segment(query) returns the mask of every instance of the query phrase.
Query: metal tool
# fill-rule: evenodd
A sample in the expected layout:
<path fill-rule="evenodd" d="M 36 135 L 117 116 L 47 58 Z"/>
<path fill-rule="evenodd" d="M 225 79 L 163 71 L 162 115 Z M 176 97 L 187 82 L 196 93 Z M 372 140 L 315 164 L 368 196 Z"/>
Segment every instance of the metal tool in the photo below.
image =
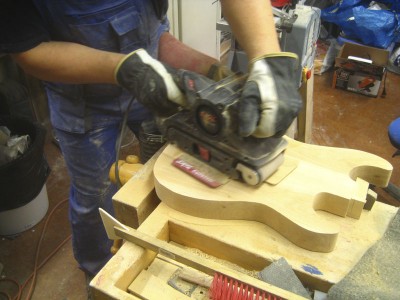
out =
<path fill-rule="evenodd" d="M 307 72 L 313 68 L 321 22 L 320 19 L 321 12 L 319 8 L 299 4 L 290 6 L 288 10 L 273 8 L 276 31 L 277 31 L 281 49 L 283 51 L 296 53 L 299 58 L 299 66 L 297 72 L 298 84 L 299 88 L 304 81 L 304 75 L 308 76 Z M 248 69 L 248 62 L 247 55 L 233 37 L 228 57 L 228 65 L 232 70 L 244 72 Z M 223 19 L 217 22 L 216 26 L 217 30 L 224 32 L 232 32 L 228 23 Z"/>
<path fill-rule="evenodd" d="M 241 179 L 249 185 L 258 185 L 274 173 L 283 162 L 283 155 L 288 143 L 282 138 L 268 138 L 242 137 L 238 136 L 238 120 L 239 98 L 246 76 L 240 75 L 230 76 L 219 82 L 209 81 L 194 84 L 189 75 L 184 81 L 188 105 L 185 109 L 166 119 L 163 124 L 165 137 L 170 142 L 175 144 L 185 152 L 235 179 Z"/>

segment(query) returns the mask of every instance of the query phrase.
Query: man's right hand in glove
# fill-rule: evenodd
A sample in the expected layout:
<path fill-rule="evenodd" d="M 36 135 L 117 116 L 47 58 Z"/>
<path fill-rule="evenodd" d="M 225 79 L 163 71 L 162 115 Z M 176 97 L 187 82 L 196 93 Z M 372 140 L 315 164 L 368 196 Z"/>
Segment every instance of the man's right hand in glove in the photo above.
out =
<path fill-rule="evenodd" d="M 115 70 L 115 77 L 118 84 L 131 92 L 144 106 L 160 115 L 168 115 L 176 111 L 178 106 L 185 106 L 185 98 L 175 82 L 173 77 L 179 77 L 178 70 L 171 68 L 150 56 L 144 49 L 139 49 L 127 55 L 117 66 Z"/>
<path fill-rule="evenodd" d="M 260 138 L 264 138 L 273 136 L 280 137 L 284 134 L 298 114 L 302 106 L 302 102 L 298 90 L 295 70 L 297 66 L 297 55 L 292 53 L 281 52 L 266 55 L 252 60 L 249 64 L 250 68 L 248 79 L 244 86 L 240 101 L 239 118 L 239 134 L 245 137 L 249 135 Z"/>

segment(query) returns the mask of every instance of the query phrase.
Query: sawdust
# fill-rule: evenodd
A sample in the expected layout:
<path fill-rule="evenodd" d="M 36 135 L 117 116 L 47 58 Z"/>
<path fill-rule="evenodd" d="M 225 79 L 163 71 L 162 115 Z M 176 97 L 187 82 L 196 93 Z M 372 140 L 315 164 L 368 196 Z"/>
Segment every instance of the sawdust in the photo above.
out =
<path fill-rule="evenodd" d="M 223 259 L 218 258 L 214 256 L 208 254 L 196 248 L 191 248 L 187 247 L 174 243 L 175 245 L 185 249 L 187 251 L 202 258 L 207 259 L 220 264 L 230 269 L 243 273 L 247 275 L 258 279 L 259 277 L 258 278 L 259 271 L 253 270 L 248 270 L 236 264 Z M 169 242 L 172 243 L 174 242 Z"/>
<path fill-rule="evenodd" d="M 70 183 L 68 172 L 67 174 L 65 162 L 63 156 L 58 156 L 53 162 L 49 163 L 50 169 L 50 173 L 46 183 L 47 191 L 49 193 L 54 190 L 58 190 L 61 189 L 60 185 L 64 185 L 69 186 L 69 181 Z"/>
<path fill-rule="evenodd" d="M 65 174 L 65 169 L 66 167 L 64 159 L 61 155 L 59 158 L 58 156 L 54 163 L 51 164 L 51 169 L 54 175 L 56 181 L 64 178 Z"/>
<path fill-rule="evenodd" d="M 330 289 L 328 293 L 329 299 L 335 299 L 339 300 L 344 299 L 400 299 L 400 291 L 398 287 L 400 286 L 400 257 L 398 254 L 398 245 L 400 242 L 400 214 L 398 212 L 381 240 L 380 240 L 368 250 L 348 275 Z"/>

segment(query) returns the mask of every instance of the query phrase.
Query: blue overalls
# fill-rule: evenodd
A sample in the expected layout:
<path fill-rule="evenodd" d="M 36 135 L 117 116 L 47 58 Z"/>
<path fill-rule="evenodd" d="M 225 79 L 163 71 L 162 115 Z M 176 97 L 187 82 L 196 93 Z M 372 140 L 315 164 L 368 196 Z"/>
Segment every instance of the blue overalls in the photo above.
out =
<path fill-rule="evenodd" d="M 116 193 L 116 187 L 110 183 L 108 175 L 111 166 L 115 159 L 115 145 L 122 119 L 132 95 L 118 86 L 109 84 L 91 84 L 79 85 L 46 82 L 45 87 L 48 98 L 51 122 L 65 159 L 71 180 L 69 216 L 72 228 L 74 256 L 82 269 L 90 275 L 96 274 L 110 258 L 110 249 L 112 242 L 107 237 L 97 208 L 101 207 L 112 214 L 113 210 L 111 198 Z M 169 29 L 168 19 L 164 18 L 160 21 L 156 15 L 151 0 L 68 0 L 64 1 L 44 0 L 33 0 L 42 16 L 50 33 L 52 40 L 74 42 L 98 49 L 123 53 L 128 53 L 139 48 L 145 48 L 153 57 L 157 58 L 158 42 L 161 34 Z M 151 118 L 151 114 L 135 100 L 129 112 L 128 125 L 137 136 L 142 121 Z"/>

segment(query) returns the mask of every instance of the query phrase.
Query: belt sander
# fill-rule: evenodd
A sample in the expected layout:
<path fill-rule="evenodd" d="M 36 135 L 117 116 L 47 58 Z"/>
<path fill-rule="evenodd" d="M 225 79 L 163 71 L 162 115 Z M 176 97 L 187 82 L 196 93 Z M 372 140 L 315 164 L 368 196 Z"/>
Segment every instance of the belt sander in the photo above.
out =
<path fill-rule="evenodd" d="M 187 105 L 177 113 L 163 120 L 161 127 L 164 135 L 168 141 L 207 166 L 207 168 L 212 167 L 234 179 L 239 179 L 250 185 L 258 185 L 274 173 L 284 160 L 284 152 L 287 146 L 286 139 L 273 137 L 268 138 L 242 137 L 238 136 L 238 121 L 239 99 L 246 76 L 238 74 L 230 76 L 218 82 L 213 81 L 206 78 L 194 79 L 193 73 L 188 72 L 181 77 L 184 90 L 186 94 Z M 185 162 L 178 164 L 182 169 L 186 168 Z M 196 170 L 195 174 L 199 175 L 200 170 Z M 194 176 L 203 181 L 201 176 Z"/>

